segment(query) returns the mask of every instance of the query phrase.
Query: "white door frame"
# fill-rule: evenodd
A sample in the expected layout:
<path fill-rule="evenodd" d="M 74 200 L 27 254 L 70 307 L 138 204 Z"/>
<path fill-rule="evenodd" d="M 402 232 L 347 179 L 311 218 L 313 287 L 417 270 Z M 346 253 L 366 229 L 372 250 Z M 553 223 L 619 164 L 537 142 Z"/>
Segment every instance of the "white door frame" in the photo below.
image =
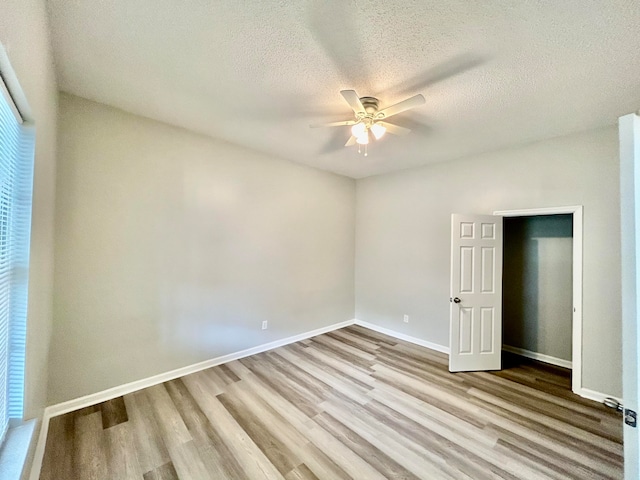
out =
<path fill-rule="evenodd" d="M 625 408 L 639 412 L 638 389 L 640 368 L 638 343 L 640 326 L 638 308 L 640 301 L 640 115 L 634 113 L 619 117 L 620 172 L 621 208 L 622 310 L 622 365 L 623 401 Z M 640 442 L 638 430 L 624 423 L 624 478 L 628 480 L 637 479 L 640 471 Z"/>
<path fill-rule="evenodd" d="M 529 209 L 494 211 L 493 214 L 505 217 L 514 217 L 548 215 L 565 214 L 573 214 L 573 256 L 572 260 L 573 286 L 572 345 L 572 391 L 577 394 L 583 396 L 582 387 L 582 306 L 583 276 L 583 206 L 574 206 L 552 207 Z"/>

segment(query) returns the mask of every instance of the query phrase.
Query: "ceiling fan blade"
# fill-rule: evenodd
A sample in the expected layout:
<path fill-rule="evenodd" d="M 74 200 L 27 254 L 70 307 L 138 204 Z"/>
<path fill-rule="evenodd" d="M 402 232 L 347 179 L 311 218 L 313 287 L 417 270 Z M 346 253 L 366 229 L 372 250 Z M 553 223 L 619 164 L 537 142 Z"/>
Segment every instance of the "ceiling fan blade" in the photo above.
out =
<path fill-rule="evenodd" d="M 347 142 L 346 141 L 345 147 L 348 147 L 356 144 L 356 138 L 355 136 L 351 136 Z"/>
<path fill-rule="evenodd" d="M 386 128 L 386 132 L 394 135 L 403 136 L 409 134 L 412 130 L 404 127 L 386 122 L 380 121 L 375 123 Z"/>
<path fill-rule="evenodd" d="M 342 129 L 331 129 L 327 131 L 330 132 L 329 138 L 327 140 L 323 145 L 318 152 L 318 154 L 323 155 L 331 154 L 340 151 L 344 148 L 346 130 Z"/>
<path fill-rule="evenodd" d="M 487 56 L 472 52 L 457 55 L 449 59 L 434 66 L 412 78 L 393 88 L 389 91 L 395 91 L 401 94 L 406 94 L 417 91 L 421 91 L 430 86 L 439 82 L 443 81 L 477 67 L 490 60 Z"/>
<path fill-rule="evenodd" d="M 357 93 L 353 90 L 343 90 L 340 92 L 344 98 L 356 114 L 361 113 L 366 113 L 364 108 Z"/>
<path fill-rule="evenodd" d="M 425 97 L 421 94 L 419 94 L 379 111 L 376 115 L 379 118 L 388 118 L 392 116 L 410 109 L 417 107 L 426 103 Z"/>
<path fill-rule="evenodd" d="M 349 126 L 354 125 L 358 122 L 350 120 L 348 121 L 340 121 L 327 123 L 319 124 L 314 124 L 310 125 L 310 128 L 333 127 L 340 126 Z"/>
<path fill-rule="evenodd" d="M 358 20 L 362 13 L 357 7 L 356 2 L 346 2 L 342 0 L 310 0 L 309 5 L 309 15 L 307 24 L 312 36 L 326 55 L 328 59 L 332 61 L 344 83 L 352 85 L 360 85 L 369 89 L 370 85 L 366 83 L 370 77 L 369 63 L 364 61 L 364 55 L 366 38 L 359 34 L 362 30 L 358 26 Z"/>

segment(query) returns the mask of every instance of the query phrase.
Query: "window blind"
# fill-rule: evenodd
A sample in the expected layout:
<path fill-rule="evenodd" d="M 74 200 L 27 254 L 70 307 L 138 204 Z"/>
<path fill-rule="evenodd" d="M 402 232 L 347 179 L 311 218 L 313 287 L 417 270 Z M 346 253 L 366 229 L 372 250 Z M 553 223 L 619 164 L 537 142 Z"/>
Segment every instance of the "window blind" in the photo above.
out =
<path fill-rule="evenodd" d="M 34 149 L 34 127 L 22 123 L 18 113 L 2 81 L 0 80 L 0 152 L 0 441 L 4 436 L 11 418 L 22 418 L 23 413 L 27 299 L 28 293 L 28 271 Z"/>

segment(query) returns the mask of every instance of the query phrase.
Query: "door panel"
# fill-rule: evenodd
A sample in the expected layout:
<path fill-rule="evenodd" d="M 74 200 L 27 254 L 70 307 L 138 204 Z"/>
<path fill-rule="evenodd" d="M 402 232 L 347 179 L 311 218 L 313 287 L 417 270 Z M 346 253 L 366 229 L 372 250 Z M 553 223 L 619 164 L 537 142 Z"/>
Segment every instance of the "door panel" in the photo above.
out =
<path fill-rule="evenodd" d="M 472 354 L 472 334 L 471 334 L 473 322 L 473 310 L 465 307 L 459 307 L 459 333 L 460 337 L 459 352 L 462 354 Z"/>
<path fill-rule="evenodd" d="M 460 284 L 459 291 L 462 293 L 473 293 L 473 269 L 474 263 L 473 258 L 474 250 L 470 247 L 460 247 Z"/>
<path fill-rule="evenodd" d="M 502 292 L 502 217 L 453 214 L 452 219 L 451 297 L 450 324 L 450 371 L 496 370 L 501 368 L 502 321 L 501 314 Z"/>
<path fill-rule="evenodd" d="M 482 281 L 481 290 L 482 293 L 495 293 L 495 247 L 481 247 L 482 257 L 482 264 L 481 262 L 482 270 L 481 277 Z"/>
<path fill-rule="evenodd" d="M 480 327 L 481 333 L 480 353 L 489 353 L 493 352 L 494 346 L 493 347 L 494 327 L 494 309 L 490 307 L 483 307 L 480 309 L 481 315 L 481 323 Z"/>

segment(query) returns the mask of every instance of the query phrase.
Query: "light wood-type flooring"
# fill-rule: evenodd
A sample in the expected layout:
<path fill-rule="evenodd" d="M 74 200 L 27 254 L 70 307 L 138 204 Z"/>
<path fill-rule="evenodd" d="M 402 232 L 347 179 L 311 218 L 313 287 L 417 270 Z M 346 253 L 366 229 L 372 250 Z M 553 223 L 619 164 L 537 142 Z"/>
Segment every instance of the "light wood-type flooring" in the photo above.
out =
<path fill-rule="evenodd" d="M 463 479 L 618 479 L 622 477 L 621 417 L 597 403 L 581 399 L 570 392 L 569 371 L 507 356 L 503 371 L 449 374 L 445 355 L 354 326 L 209 369 L 51 419 L 41 480 L 128 479 L 142 480 L 241 479 Z"/>

